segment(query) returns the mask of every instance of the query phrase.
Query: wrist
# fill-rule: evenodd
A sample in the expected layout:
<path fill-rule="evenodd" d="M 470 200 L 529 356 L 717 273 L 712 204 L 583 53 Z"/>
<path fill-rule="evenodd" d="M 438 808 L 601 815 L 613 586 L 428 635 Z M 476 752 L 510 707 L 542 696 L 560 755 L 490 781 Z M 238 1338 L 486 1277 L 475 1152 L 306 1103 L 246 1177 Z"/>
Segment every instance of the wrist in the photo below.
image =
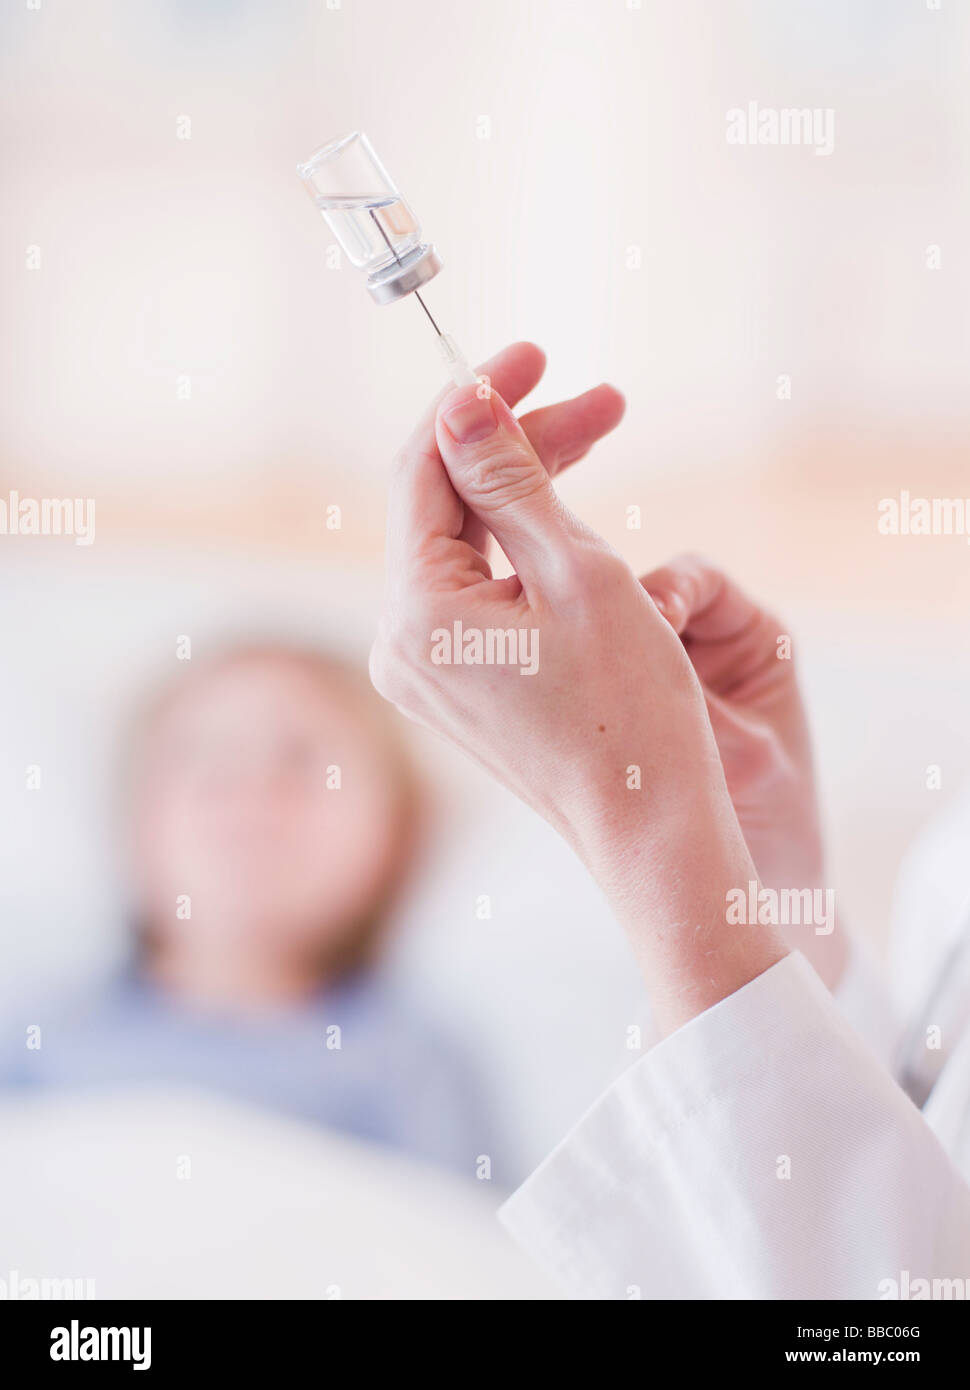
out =
<path fill-rule="evenodd" d="M 651 815 L 629 818 L 615 805 L 599 819 L 580 852 L 628 936 L 644 976 L 659 1026 L 667 1033 L 717 1003 L 781 959 L 790 949 L 778 927 L 769 922 L 737 923 L 730 911 L 738 893 L 760 888 L 758 876 L 726 793 L 706 782 L 691 799 L 683 794 L 670 798 Z"/>

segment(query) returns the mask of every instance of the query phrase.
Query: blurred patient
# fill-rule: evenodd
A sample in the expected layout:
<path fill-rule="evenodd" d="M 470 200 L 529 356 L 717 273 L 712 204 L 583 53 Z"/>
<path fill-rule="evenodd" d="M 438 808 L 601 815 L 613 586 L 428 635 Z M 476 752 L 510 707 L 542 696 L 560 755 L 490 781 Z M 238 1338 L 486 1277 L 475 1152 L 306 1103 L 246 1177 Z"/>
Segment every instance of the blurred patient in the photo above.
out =
<path fill-rule="evenodd" d="M 449 1038 L 445 1040 L 401 1002 L 379 970 L 390 907 L 411 862 L 418 800 L 406 758 L 370 686 L 333 660 L 299 650 L 267 647 L 237 650 L 190 671 L 148 707 L 133 738 L 126 799 L 131 887 L 137 930 L 132 961 L 101 995 L 39 1019 L 44 1045 L 32 1052 L 20 1041 L 0 1075 L 6 1083 L 60 1085 L 154 1081 L 191 1083 L 391 1145 L 474 1175 L 476 1155 L 495 1152 L 475 1078 Z"/>

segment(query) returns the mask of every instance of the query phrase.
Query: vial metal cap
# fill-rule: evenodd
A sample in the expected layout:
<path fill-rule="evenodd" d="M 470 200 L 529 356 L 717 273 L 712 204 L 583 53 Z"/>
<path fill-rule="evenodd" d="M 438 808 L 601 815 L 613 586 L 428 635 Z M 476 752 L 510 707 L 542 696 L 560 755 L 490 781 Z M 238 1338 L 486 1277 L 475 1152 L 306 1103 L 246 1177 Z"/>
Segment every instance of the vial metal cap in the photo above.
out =
<path fill-rule="evenodd" d="M 443 264 L 433 244 L 423 244 L 368 277 L 367 286 L 369 293 L 378 305 L 391 303 L 421 288 L 441 271 Z"/>

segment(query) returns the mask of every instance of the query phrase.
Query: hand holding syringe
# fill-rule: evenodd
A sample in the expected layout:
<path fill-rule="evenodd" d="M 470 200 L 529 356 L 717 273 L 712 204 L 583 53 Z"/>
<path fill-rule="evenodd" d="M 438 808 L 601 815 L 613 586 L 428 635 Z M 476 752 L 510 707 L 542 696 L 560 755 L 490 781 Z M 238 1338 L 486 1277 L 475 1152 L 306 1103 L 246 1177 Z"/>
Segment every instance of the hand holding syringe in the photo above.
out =
<path fill-rule="evenodd" d="M 436 331 L 440 351 L 457 386 L 470 385 L 478 380 L 452 337 L 442 332 L 418 291 L 443 268 L 434 246 L 421 241 L 421 229 L 413 213 L 382 166 L 365 135 L 357 131 L 316 151 L 298 170 L 308 191 L 353 266 L 367 273 L 367 288 L 378 304 L 388 304 L 413 293 Z"/>

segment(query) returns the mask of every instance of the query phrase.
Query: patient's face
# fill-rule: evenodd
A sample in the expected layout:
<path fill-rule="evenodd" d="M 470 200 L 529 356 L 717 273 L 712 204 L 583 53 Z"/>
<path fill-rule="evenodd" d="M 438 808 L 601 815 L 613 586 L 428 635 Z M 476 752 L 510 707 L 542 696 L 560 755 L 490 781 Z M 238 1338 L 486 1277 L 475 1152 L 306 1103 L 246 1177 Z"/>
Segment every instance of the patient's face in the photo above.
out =
<path fill-rule="evenodd" d="M 223 949 L 234 941 L 267 952 L 304 952 L 309 960 L 367 908 L 384 877 L 392 852 L 395 821 L 386 768 L 345 692 L 328 684 L 326 676 L 298 658 L 250 656 L 195 677 L 164 706 L 148 732 L 138 769 L 133 816 L 134 879 L 142 913 L 156 932 L 216 935 Z M 191 898 L 191 920 L 180 919 L 175 908 L 181 894 Z"/>

